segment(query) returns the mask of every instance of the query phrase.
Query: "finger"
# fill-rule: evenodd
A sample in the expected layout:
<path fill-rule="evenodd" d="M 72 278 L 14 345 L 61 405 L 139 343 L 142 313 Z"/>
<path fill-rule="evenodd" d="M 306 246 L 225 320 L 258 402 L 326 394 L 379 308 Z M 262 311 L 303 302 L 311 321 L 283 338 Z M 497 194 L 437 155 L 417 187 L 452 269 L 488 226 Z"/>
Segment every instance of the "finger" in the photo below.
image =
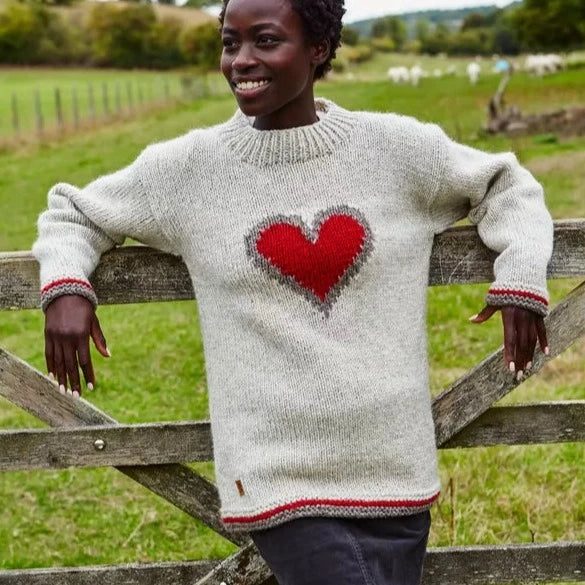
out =
<path fill-rule="evenodd" d="M 51 379 L 55 379 L 54 354 L 54 350 L 52 338 L 49 335 L 45 333 L 45 356 L 47 371 Z"/>
<path fill-rule="evenodd" d="M 63 354 L 63 349 L 61 343 L 57 341 L 54 344 L 54 365 L 56 372 L 57 380 L 59 384 L 59 389 L 62 394 L 65 394 L 67 386 L 67 379 L 65 366 Z"/>
<path fill-rule="evenodd" d="M 502 310 L 502 319 L 504 331 L 504 358 L 508 368 L 510 371 L 515 372 L 517 368 L 516 363 L 516 344 L 517 338 L 516 327 L 513 312 Z"/>
<path fill-rule="evenodd" d="M 95 377 L 91 358 L 89 341 L 89 337 L 86 337 L 78 346 L 77 351 L 79 364 L 83 373 L 88 390 L 93 390 L 95 386 Z"/>
<path fill-rule="evenodd" d="M 103 334 L 97 315 L 94 314 L 93 320 L 92 320 L 90 333 L 95 345 L 97 350 L 105 357 L 111 357 L 110 351 L 107 346 L 106 340 Z"/>
<path fill-rule="evenodd" d="M 528 334 L 527 357 L 526 370 L 528 371 L 532 368 L 537 340 L 536 320 L 532 320 L 529 329 Z"/>
<path fill-rule="evenodd" d="M 543 353 L 548 356 L 550 352 L 547 339 L 547 335 L 546 328 L 544 322 L 544 320 L 541 316 L 536 322 L 536 326 L 538 338 L 539 345 Z"/>
<path fill-rule="evenodd" d="M 528 353 L 529 338 L 528 325 L 525 323 L 520 323 L 517 327 L 516 359 L 517 379 L 520 380 L 526 370 L 526 365 L 529 360 L 527 359 Z"/>
<path fill-rule="evenodd" d="M 474 323 L 482 323 L 488 320 L 493 314 L 499 310 L 499 308 L 494 306 L 486 306 L 479 314 L 472 316 L 469 320 Z"/>
<path fill-rule="evenodd" d="M 78 398 L 81 393 L 81 386 L 79 374 L 79 370 L 77 361 L 76 346 L 72 343 L 67 343 L 64 348 L 64 359 L 68 377 L 69 379 L 69 388 L 67 391 L 68 394 L 72 394 Z"/>

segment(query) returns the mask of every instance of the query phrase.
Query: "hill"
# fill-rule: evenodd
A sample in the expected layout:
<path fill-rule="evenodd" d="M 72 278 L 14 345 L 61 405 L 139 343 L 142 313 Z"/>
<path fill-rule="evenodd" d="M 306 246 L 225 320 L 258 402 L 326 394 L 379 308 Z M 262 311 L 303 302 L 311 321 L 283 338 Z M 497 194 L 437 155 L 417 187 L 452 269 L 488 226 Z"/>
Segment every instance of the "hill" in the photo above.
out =
<path fill-rule="evenodd" d="M 216 18 L 205 12 L 197 9 L 164 4 L 154 3 L 152 5 L 159 19 L 175 18 L 183 23 L 183 26 L 194 26 L 208 22 L 216 21 Z M 103 2 L 89 0 L 87 1 L 77 2 L 70 6 L 62 6 L 53 8 L 68 20 L 77 23 L 84 20 L 94 6 Z M 129 3 L 119 1 L 114 3 L 121 6 Z M 2 4 L 2 0 L 0 0 L 0 5 Z"/>
<path fill-rule="evenodd" d="M 445 23 L 451 28 L 457 28 L 466 16 L 472 13 L 489 14 L 498 9 L 497 5 L 482 5 L 480 6 L 457 9 L 439 10 L 439 9 L 397 14 L 408 26 L 411 31 L 416 21 L 420 19 L 429 21 L 435 25 L 439 23 Z M 364 20 L 348 23 L 348 26 L 359 31 L 362 36 L 370 37 L 371 31 L 371 27 L 378 18 Z M 508 9 L 520 5 L 523 1 L 517 0 L 506 7 Z M 394 15 L 390 11 L 387 16 Z"/>

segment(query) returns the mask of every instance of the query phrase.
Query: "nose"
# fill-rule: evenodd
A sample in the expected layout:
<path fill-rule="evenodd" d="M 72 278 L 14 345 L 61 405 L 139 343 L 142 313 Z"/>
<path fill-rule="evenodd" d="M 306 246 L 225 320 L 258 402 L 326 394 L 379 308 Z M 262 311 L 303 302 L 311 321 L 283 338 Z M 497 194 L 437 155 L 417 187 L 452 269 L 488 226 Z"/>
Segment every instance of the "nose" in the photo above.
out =
<path fill-rule="evenodd" d="M 254 54 L 253 47 L 248 43 L 243 43 L 240 48 L 240 49 L 235 57 L 232 62 L 232 68 L 235 70 L 245 70 L 249 69 L 257 64 L 257 61 Z"/>

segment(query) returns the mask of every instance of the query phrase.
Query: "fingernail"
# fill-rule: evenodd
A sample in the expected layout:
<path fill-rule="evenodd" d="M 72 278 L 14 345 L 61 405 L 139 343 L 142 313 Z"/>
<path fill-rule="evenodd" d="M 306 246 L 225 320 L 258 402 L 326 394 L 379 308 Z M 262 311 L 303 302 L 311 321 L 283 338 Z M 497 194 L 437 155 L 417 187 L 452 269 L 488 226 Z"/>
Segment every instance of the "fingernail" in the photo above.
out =
<path fill-rule="evenodd" d="M 526 366 L 526 370 L 530 370 L 532 368 L 533 364 L 531 361 L 529 362 L 528 362 Z"/>
<path fill-rule="evenodd" d="M 64 385 L 60 385 L 59 388 L 59 390 L 61 394 L 65 394 L 66 393 Z"/>
<path fill-rule="evenodd" d="M 515 362 L 511 361 L 509 364 L 509 368 L 511 372 L 515 372 Z"/>
<path fill-rule="evenodd" d="M 74 395 L 73 394 L 72 390 L 69 387 L 66 391 L 66 393 L 70 396 Z"/>
<path fill-rule="evenodd" d="M 519 382 L 522 379 L 523 375 L 523 371 L 521 370 L 519 370 L 517 374 L 516 378 Z"/>
<path fill-rule="evenodd" d="M 51 371 L 49 374 L 49 378 L 53 381 L 55 380 L 55 377 L 53 373 Z"/>
<path fill-rule="evenodd" d="M 548 356 L 549 354 L 550 356 L 550 350 L 548 346 L 544 348 L 544 354 Z"/>
<path fill-rule="evenodd" d="M 107 346 L 106 348 L 106 352 L 109 358 L 110 356 L 111 358 L 111 353 L 109 348 Z"/>
<path fill-rule="evenodd" d="M 94 386 L 91 382 L 87 384 L 87 388 L 89 391 L 93 391 L 94 390 Z"/>
<path fill-rule="evenodd" d="M 77 391 L 73 391 L 72 395 L 73 395 L 74 398 L 78 398 L 80 397 L 80 393 Z"/>
<path fill-rule="evenodd" d="M 469 318 L 469 321 L 471 321 L 475 320 L 478 316 L 478 314 L 477 314 L 473 315 L 473 316 Z"/>

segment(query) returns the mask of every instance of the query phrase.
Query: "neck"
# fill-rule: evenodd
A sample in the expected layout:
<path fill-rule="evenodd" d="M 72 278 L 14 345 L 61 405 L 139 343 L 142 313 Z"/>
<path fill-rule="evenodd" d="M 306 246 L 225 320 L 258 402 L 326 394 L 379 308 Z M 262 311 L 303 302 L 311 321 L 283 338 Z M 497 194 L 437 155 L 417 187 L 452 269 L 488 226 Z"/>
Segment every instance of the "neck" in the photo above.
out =
<path fill-rule="evenodd" d="M 311 125 L 319 121 L 315 108 L 313 87 L 311 83 L 310 91 L 303 92 L 299 97 L 291 101 L 281 108 L 267 115 L 256 117 L 253 125 L 256 130 L 281 130 Z"/>

